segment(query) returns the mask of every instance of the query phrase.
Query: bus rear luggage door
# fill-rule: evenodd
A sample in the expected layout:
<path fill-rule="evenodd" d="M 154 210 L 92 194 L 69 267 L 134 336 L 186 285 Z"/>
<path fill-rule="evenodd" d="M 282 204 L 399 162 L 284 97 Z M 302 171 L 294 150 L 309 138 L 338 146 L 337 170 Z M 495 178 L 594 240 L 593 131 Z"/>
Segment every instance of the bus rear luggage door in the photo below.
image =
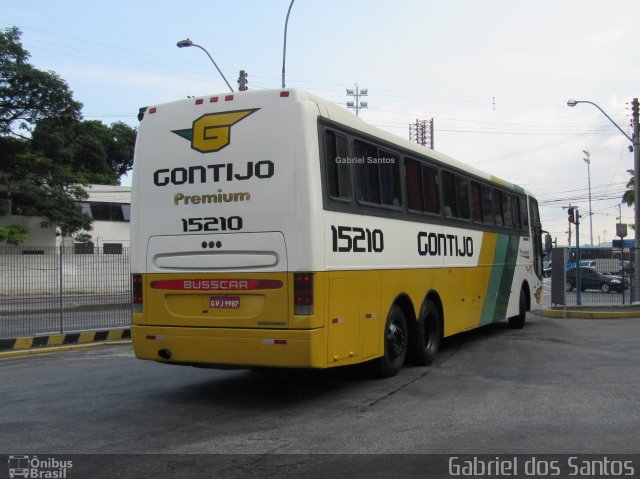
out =
<path fill-rule="evenodd" d="M 278 232 L 204 235 L 156 236 L 149 239 L 147 259 L 147 293 L 145 301 L 147 324 L 174 326 L 252 328 L 288 328 L 288 291 L 286 250 L 284 236 Z"/>

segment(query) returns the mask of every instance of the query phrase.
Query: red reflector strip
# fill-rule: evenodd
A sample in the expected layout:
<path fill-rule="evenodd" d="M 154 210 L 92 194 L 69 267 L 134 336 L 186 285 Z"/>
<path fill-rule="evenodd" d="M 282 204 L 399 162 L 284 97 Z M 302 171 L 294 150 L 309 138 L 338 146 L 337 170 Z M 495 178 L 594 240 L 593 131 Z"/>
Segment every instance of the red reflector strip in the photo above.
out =
<path fill-rule="evenodd" d="M 147 335 L 146 334 L 146 339 L 149 340 L 154 340 L 163 341 L 165 340 L 165 336 Z"/>
<path fill-rule="evenodd" d="M 287 344 L 287 340 L 281 339 L 263 339 L 262 343 L 266 345 L 285 345 Z"/>
<path fill-rule="evenodd" d="M 152 114 L 156 113 L 157 109 L 156 107 L 153 107 L 149 109 L 149 113 Z"/>
<path fill-rule="evenodd" d="M 182 291 L 207 291 L 230 290 L 255 290 L 278 289 L 282 287 L 283 283 L 279 280 L 241 279 L 216 279 L 212 280 L 202 279 L 188 279 L 186 280 L 161 280 L 151 282 L 150 288 L 156 289 Z"/>
<path fill-rule="evenodd" d="M 210 99 L 210 103 L 213 103 L 218 102 L 218 97 L 211 97 Z"/>
<path fill-rule="evenodd" d="M 288 91 L 281 91 L 280 93 L 280 97 L 289 97 L 290 92 Z"/>
<path fill-rule="evenodd" d="M 232 95 L 228 95 L 226 96 L 225 97 L 225 101 L 229 101 L 233 100 L 234 96 Z"/>
<path fill-rule="evenodd" d="M 202 102 L 205 100 L 201 99 L 196 99 L 195 102 L 196 105 L 200 105 L 204 103 Z"/>

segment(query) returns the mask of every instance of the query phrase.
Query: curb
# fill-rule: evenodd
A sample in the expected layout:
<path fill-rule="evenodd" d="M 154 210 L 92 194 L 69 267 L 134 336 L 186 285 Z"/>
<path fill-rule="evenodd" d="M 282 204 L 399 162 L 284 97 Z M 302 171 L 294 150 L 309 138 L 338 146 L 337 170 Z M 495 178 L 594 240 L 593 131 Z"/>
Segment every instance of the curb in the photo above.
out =
<path fill-rule="evenodd" d="M 566 312 L 566 318 L 571 319 L 625 319 L 640 318 L 640 311 L 636 309 L 627 311 L 623 310 L 605 310 L 601 311 L 589 310 L 568 310 Z M 565 311 L 561 309 L 546 309 L 542 312 L 544 317 L 559 319 L 563 319 L 565 316 Z"/>
<path fill-rule="evenodd" d="M 59 350 L 67 350 L 106 344 L 122 344 L 130 342 L 131 333 L 129 328 L 121 328 L 108 330 L 77 332 L 72 333 L 22 337 L 5 339 L 0 339 L 0 358 L 5 357 L 11 357 L 39 352 L 49 352 Z"/>

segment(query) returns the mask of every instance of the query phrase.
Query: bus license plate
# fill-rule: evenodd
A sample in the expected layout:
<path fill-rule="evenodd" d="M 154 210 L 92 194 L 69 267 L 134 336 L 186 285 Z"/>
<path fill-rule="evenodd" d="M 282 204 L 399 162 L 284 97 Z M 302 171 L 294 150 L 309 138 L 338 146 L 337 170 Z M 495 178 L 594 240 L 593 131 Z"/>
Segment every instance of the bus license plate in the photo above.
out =
<path fill-rule="evenodd" d="M 210 296 L 210 307 L 216 309 L 238 309 L 240 306 L 240 296 Z"/>

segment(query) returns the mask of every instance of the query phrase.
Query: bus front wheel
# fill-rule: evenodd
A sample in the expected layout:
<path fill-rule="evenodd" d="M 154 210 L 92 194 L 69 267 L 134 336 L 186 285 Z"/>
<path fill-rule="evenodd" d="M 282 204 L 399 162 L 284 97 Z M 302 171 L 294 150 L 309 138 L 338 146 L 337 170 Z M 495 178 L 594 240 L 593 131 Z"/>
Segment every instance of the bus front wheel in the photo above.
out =
<path fill-rule="evenodd" d="M 395 305 L 391 307 L 387 318 L 384 331 L 384 352 L 383 356 L 377 359 L 376 363 L 378 375 L 384 378 L 395 376 L 403 366 L 406 358 L 408 347 L 408 330 L 405 316 L 402 310 L 399 306 Z"/>
<path fill-rule="evenodd" d="M 438 306 L 432 300 L 428 299 L 423 304 L 417 324 L 415 334 L 410 338 L 411 342 L 410 356 L 413 363 L 423 366 L 428 366 L 433 362 L 437 354 L 442 334 L 442 323 Z"/>

